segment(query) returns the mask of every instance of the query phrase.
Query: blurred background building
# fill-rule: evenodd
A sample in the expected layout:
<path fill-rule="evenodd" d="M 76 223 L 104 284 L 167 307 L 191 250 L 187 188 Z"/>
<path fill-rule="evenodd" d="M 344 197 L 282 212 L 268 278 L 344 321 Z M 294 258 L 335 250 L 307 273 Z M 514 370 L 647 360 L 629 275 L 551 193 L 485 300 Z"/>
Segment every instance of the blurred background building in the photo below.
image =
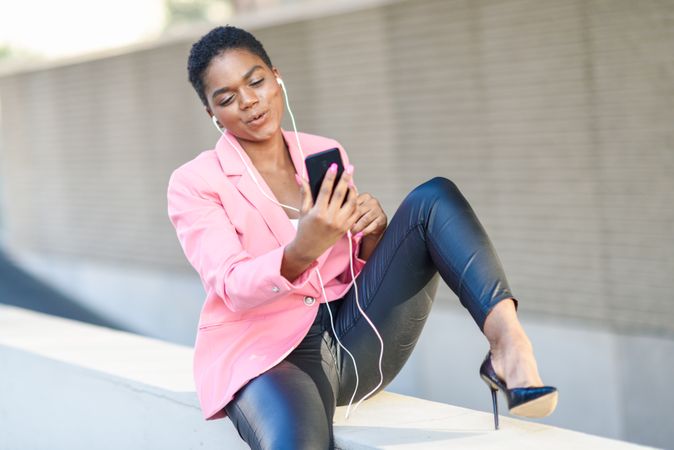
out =
<path fill-rule="evenodd" d="M 118 48 L 101 39 L 94 54 L 63 50 L 48 52 L 0 41 L 0 219 L 1 248 L 13 264 L 96 316 L 138 333 L 192 346 L 204 292 L 197 276 L 184 258 L 166 212 L 166 185 L 173 169 L 214 145 L 218 135 L 187 80 L 186 61 L 191 44 L 215 25 L 229 23 L 249 29 L 260 39 L 283 76 L 300 130 L 337 138 L 349 152 L 359 190 L 379 197 L 390 219 L 407 191 L 437 174 L 454 180 L 471 202 L 495 244 L 520 304 L 520 315 L 533 341 L 544 381 L 560 388 L 560 408 L 545 423 L 661 447 L 674 448 L 674 434 L 668 412 L 674 400 L 671 385 L 674 359 L 674 2 L 651 0 L 374 0 L 290 1 L 150 0 L 72 11 L 89 22 L 89 28 L 61 26 L 36 40 L 57 42 L 64 35 L 90 53 L 87 44 L 105 37 L 108 29 L 128 29 Z M 488 345 L 451 291 L 443 284 L 418 348 L 390 390 L 477 409 L 490 410 L 489 392 L 476 374 Z M 36 35 L 41 27 L 11 19 L 14 2 L 3 2 L 2 21 L 19 23 Z M 146 25 L 134 26 L 144 10 Z"/>

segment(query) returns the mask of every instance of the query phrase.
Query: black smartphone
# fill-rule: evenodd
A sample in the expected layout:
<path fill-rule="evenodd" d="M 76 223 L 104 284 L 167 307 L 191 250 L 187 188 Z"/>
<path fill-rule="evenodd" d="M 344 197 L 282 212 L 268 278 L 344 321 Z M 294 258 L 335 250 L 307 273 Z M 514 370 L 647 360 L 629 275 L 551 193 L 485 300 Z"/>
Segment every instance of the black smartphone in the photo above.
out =
<path fill-rule="evenodd" d="M 337 163 L 337 172 L 333 188 L 333 192 L 344 170 L 340 153 L 338 148 L 333 148 L 309 155 L 305 160 L 305 163 L 309 180 L 309 183 L 314 203 L 316 202 L 320 189 L 322 183 L 325 177 L 327 170 L 332 163 Z M 346 203 L 346 196 L 343 202 Z"/>

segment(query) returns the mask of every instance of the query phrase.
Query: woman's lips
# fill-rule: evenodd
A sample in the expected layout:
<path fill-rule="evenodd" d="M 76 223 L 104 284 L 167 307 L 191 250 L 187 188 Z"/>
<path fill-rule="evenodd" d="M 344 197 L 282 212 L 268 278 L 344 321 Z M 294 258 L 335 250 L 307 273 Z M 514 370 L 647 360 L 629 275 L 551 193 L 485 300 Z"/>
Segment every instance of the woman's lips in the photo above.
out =
<path fill-rule="evenodd" d="M 256 118 L 249 120 L 249 121 L 245 123 L 250 126 L 258 126 L 264 123 L 266 120 L 268 116 L 268 112 L 266 111 L 260 115 Z"/>

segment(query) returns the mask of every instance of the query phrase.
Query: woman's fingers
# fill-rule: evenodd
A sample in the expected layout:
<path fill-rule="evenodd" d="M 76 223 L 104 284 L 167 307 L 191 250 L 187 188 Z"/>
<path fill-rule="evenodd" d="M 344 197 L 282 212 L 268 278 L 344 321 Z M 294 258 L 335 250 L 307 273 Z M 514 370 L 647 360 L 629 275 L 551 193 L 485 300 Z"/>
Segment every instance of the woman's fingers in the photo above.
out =
<path fill-rule="evenodd" d="M 321 209 L 327 209 L 333 189 L 335 181 L 337 170 L 337 164 L 333 163 L 328 169 L 323 180 L 315 203 Z"/>
<path fill-rule="evenodd" d="M 368 193 L 363 194 L 358 196 L 357 200 L 359 215 L 358 219 L 351 228 L 351 233 L 356 233 L 361 232 L 365 235 L 370 234 L 378 234 L 385 230 L 387 223 L 387 217 L 377 199 L 373 197 Z"/>
<path fill-rule="evenodd" d="M 334 215 L 343 207 L 344 201 L 349 192 L 353 175 L 353 166 L 349 165 L 342 174 L 334 190 L 328 207 Z"/>
<path fill-rule="evenodd" d="M 342 207 L 337 211 L 337 216 L 338 222 L 343 223 L 344 221 L 348 222 L 346 225 L 346 229 L 350 229 L 353 224 L 350 219 L 356 213 L 358 209 L 357 200 L 357 196 L 355 190 L 353 186 L 347 186 L 346 201 Z"/>
<path fill-rule="evenodd" d="M 364 231 L 369 224 L 371 223 L 374 218 L 374 211 L 370 210 L 366 210 L 363 214 L 362 209 L 359 208 L 359 212 L 360 214 L 358 219 L 355 223 L 351 228 L 352 233 L 356 233 L 360 231 Z"/>
<path fill-rule="evenodd" d="M 367 235 L 371 234 L 376 231 L 379 227 L 380 225 L 377 220 L 374 220 L 366 227 L 362 230 L 361 230 L 364 236 Z"/>
<path fill-rule="evenodd" d="M 346 229 L 353 231 L 353 227 L 358 221 L 362 214 L 362 212 L 359 207 L 357 201 L 357 196 L 356 192 L 355 187 L 352 186 L 349 196 L 349 201 L 347 201 L 351 203 L 351 208 L 348 212 L 349 216 L 346 222 L 347 222 L 348 228 Z"/>

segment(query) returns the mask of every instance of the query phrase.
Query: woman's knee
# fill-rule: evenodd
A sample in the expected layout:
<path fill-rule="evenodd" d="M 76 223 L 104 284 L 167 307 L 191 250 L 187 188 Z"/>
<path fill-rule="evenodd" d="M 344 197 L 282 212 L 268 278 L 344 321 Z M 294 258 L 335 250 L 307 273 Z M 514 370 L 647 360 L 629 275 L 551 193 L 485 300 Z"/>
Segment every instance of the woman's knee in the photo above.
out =
<path fill-rule="evenodd" d="M 429 200 L 435 200 L 443 198 L 453 198 L 461 195 L 459 190 L 455 183 L 447 178 L 439 176 L 437 176 L 417 186 L 408 194 L 408 198 L 415 200 L 422 199 Z"/>
<path fill-rule="evenodd" d="M 416 189 L 420 189 L 426 192 L 434 193 L 443 192 L 450 190 L 458 190 L 458 188 L 454 182 L 445 177 L 440 176 L 436 176 L 418 186 Z"/>

